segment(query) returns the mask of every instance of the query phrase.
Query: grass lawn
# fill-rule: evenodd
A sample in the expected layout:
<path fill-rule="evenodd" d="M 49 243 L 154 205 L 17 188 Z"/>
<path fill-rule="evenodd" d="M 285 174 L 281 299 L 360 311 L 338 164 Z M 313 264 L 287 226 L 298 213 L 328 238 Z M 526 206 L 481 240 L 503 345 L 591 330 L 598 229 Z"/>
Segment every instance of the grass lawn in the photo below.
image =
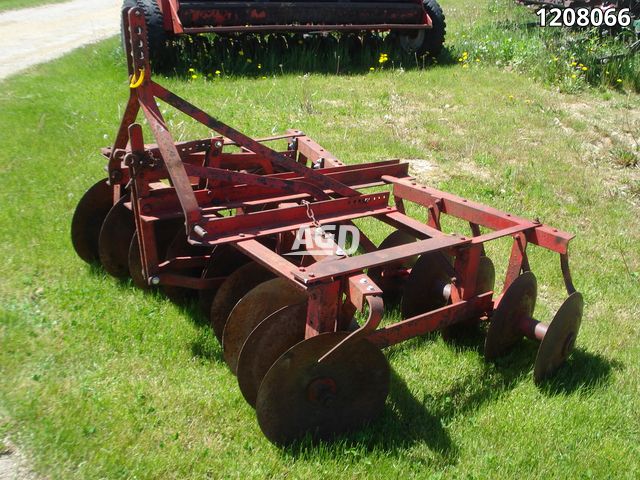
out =
<path fill-rule="evenodd" d="M 61 59 L 0 84 L 0 250 L 0 439 L 5 433 L 31 456 L 35 470 L 50 478 L 355 478 L 637 478 L 640 474 L 640 187 L 640 174 L 634 160 L 640 129 L 640 97 L 623 91 L 586 89 L 568 96 L 514 71 L 483 62 L 463 67 L 456 63 L 419 70 L 392 69 L 337 77 L 315 73 L 224 77 L 218 80 L 167 78 L 160 82 L 247 133 L 261 136 L 294 127 L 302 129 L 348 163 L 403 157 L 412 160 L 417 176 L 432 185 L 578 234 L 572 246 L 574 281 L 587 300 L 578 349 L 556 378 L 539 390 L 531 379 L 536 347 L 529 342 L 494 365 L 483 362 L 480 342 L 455 349 L 436 335 L 402 344 L 386 351 L 394 372 L 385 414 L 371 426 L 336 443 L 279 450 L 261 435 L 253 410 L 244 401 L 212 332 L 193 306 L 177 307 L 161 296 L 147 295 L 80 262 L 68 239 L 71 216 L 79 198 L 104 172 L 98 149 L 112 141 L 128 91 L 117 39 L 76 51 Z M 532 249 L 531 262 L 539 282 L 538 318 L 548 320 L 565 296 L 557 256 Z M 454 43 L 473 21 L 489 19 L 495 2 L 445 1 Z M 178 140 L 203 133 L 169 113 Z M 508 243 L 489 250 L 501 273 L 506 265 Z"/>
<path fill-rule="evenodd" d="M 35 7 L 47 4 L 57 3 L 61 3 L 68 0 L 2 0 L 0 3 L 0 12 L 4 11 L 31 7 Z"/>

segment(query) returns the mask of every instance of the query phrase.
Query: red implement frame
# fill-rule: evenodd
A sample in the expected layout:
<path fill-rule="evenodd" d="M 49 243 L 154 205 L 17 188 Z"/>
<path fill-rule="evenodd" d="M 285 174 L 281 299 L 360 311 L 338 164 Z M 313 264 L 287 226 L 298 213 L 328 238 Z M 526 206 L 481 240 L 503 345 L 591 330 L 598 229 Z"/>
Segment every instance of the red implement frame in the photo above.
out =
<path fill-rule="evenodd" d="M 116 202 L 127 188 L 138 234 L 144 274 L 150 283 L 205 289 L 218 285 L 223 278 L 202 279 L 180 274 L 182 270 L 207 263 L 208 255 L 159 260 L 155 241 L 153 223 L 183 217 L 189 243 L 209 247 L 227 243 L 308 294 L 307 337 L 342 328 L 339 312 L 361 310 L 368 305 L 369 319 L 335 348 L 342 348 L 354 339 L 365 336 L 382 348 L 459 322 L 489 318 L 497 302 L 493 292 L 478 294 L 475 289 L 478 264 L 485 243 L 501 238 L 512 238 L 513 245 L 503 289 L 508 288 L 521 272 L 529 270 L 526 251 L 529 243 L 559 253 L 567 291 L 574 292 L 568 264 L 568 245 L 573 236 L 535 221 L 530 221 L 466 199 L 422 185 L 408 176 L 408 166 L 396 160 L 347 166 L 301 132 L 294 129 L 281 136 L 255 140 L 235 130 L 152 81 L 146 42 L 146 25 L 139 8 L 124 12 L 131 84 L 130 97 L 114 146 L 102 152 L 109 158 L 109 178 Z M 403 259 L 438 251 L 446 252 L 455 259 L 450 305 L 379 329 L 383 311 L 382 290 L 364 273 L 371 267 L 390 265 Z M 363 234 L 366 254 L 349 257 L 332 248 L 326 260 L 301 267 L 282 252 L 292 233 L 303 227 L 343 224 L 366 216 L 412 234 L 418 242 L 379 250 Z M 156 102 L 157 98 L 212 129 L 217 135 L 209 139 L 176 144 Z M 462 219 L 470 224 L 469 237 L 444 233 L 440 227 L 443 214 Z M 406 201 L 426 207 L 429 217 L 421 221 L 404 214 Z M 141 109 L 157 144 L 145 145 L 141 127 L 134 122 Z M 286 148 L 279 151 L 269 147 L 267 143 L 286 140 Z M 275 249 L 260 241 L 267 236 L 278 240 Z M 382 186 L 380 193 L 361 193 L 358 189 Z M 389 187 L 396 202 L 390 205 Z"/>
<path fill-rule="evenodd" d="M 421 0 L 388 0 L 384 2 L 367 1 L 345 2 L 336 1 L 258 2 L 161 0 L 158 3 L 163 15 L 164 30 L 173 35 L 207 33 L 274 32 L 367 31 L 411 30 L 432 28 L 431 19 L 424 9 Z"/>

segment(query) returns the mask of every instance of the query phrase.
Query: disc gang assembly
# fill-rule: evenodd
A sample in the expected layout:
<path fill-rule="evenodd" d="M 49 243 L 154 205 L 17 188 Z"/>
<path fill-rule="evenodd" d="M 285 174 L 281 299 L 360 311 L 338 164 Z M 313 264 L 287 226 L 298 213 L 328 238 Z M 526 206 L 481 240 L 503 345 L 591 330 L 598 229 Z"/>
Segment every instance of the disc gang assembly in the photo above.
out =
<path fill-rule="evenodd" d="M 77 254 L 88 263 L 99 263 L 112 277 L 129 278 L 141 289 L 160 289 L 176 301 L 195 294 L 223 347 L 224 357 L 248 403 L 256 409 L 258 422 L 268 440 L 283 446 L 309 435 L 315 439 L 329 439 L 369 423 L 384 410 L 390 382 L 390 367 L 382 349 L 437 330 L 452 340 L 488 321 L 484 353 L 488 361 L 502 356 L 526 338 L 539 343 L 533 377 L 537 384 L 554 374 L 574 349 L 583 314 L 583 299 L 573 286 L 569 268 L 568 245 L 573 236 L 537 221 L 527 220 L 419 183 L 408 174 L 408 164 L 395 160 L 346 165 L 299 130 L 257 140 L 250 138 L 154 82 L 148 57 L 147 25 L 141 8 L 123 10 L 130 80 L 130 96 L 113 146 L 103 150 L 109 175 L 90 188 L 79 202 L 72 221 L 72 241 Z M 529 266 L 527 249 L 530 244 L 558 253 L 568 297 L 548 325 L 533 318 L 538 284 Z M 360 228 L 360 252 L 348 256 L 328 232 L 328 226 L 352 226 L 363 218 L 393 227 L 394 232 L 377 247 Z M 160 100 L 212 130 L 213 138 L 175 142 L 156 100 Z M 495 266 L 485 253 L 485 243 L 508 238 L 512 243 L 503 291 L 495 292 Z M 445 217 L 457 218 L 469 225 L 469 235 L 446 233 L 440 226 Z M 399 304 L 403 319 L 397 323 L 380 325 L 386 306 Z M 307 255 L 289 255 L 300 231 L 305 234 Z M 141 110 L 156 143 L 145 145 L 142 126 L 135 122 Z M 404 206 L 410 203 L 420 206 L 425 219 L 408 217 Z"/>

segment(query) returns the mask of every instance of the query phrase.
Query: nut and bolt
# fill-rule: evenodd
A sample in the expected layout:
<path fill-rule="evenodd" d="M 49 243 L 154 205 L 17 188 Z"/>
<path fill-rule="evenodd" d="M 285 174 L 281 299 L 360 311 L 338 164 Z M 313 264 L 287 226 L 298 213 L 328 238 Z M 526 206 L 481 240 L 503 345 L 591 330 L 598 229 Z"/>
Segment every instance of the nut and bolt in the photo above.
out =
<path fill-rule="evenodd" d="M 156 286 L 158 286 L 160 283 L 160 278 L 157 276 L 155 276 L 151 278 L 151 285 Z"/>

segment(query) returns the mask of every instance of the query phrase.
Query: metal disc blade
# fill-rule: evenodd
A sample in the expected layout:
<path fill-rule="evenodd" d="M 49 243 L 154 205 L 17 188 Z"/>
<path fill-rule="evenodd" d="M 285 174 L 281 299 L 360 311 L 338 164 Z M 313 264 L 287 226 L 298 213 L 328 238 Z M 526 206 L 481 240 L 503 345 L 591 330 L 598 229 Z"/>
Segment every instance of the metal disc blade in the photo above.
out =
<path fill-rule="evenodd" d="M 73 246 L 76 252 L 81 259 L 88 263 L 95 263 L 100 260 L 99 251 L 99 238 L 102 225 L 107 215 L 113 206 L 113 196 L 111 187 L 106 182 L 106 180 L 101 180 L 91 187 L 82 197 L 77 206 L 73 216 L 71 228 L 71 237 Z"/>
<path fill-rule="evenodd" d="M 188 239 L 183 224 L 177 230 L 175 230 L 165 254 L 164 259 L 168 260 L 179 257 L 193 257 L 206 255 L 211 250 L 207 247 L 193 245 L 188 242 Z M 182 287 L 163 285 L 162 290 L 167 297 L 173 302 L 177 304 L 183 303 L 197 294 L 195 290 Z M 176 273 L 192 277 L 201 277 L 203 269 L 198 267 L 188 269 L 176 271 Z"/>
<path fill-rule="evenodd" d="M 181 219 L 173 219 L 154 222 L 155 244 L 156 253 L 159 259 L 165 258 L 167 250 L 177 231 L 181 226 L 183 222 Z M 148 290 L 152 289 L 142 271 L 142 261 L 138 233 L 136 232 L 133 237 L 131 243 L 128 256 L 129 273 L 135 286 L 143 290 Z"/>
<path fill-rule="evenodd" d="M 270 441 L 278 445 L 288 445 L 309 435 L 315 440 L 331 438 L 342 433 L 356 429 L 375 419 L 383 410 L 389 389 L 390 369 L 387 360 L 379 349 L 366 340 L 357 341 L 338 351 L 321 363 L 317 360 L 347 336 L 346 332 L 321 334 L 299 343 L 282 355 L 268 371 L 259 388 L 256 406 L 258 421 L 263 432 Z"/>
<path fill-rule="evenodd" d="M 486 293 L 495 289 L 495 268 L 493 263 L 488 256 L 481 256 L 478 268 L 478 273 L 476 281 L 476 294 Z M 446 341 L 454 342 L 479 331 L 480 319 L 473 319 L 451 325 L 442 329 L 441 334 Z"/>
<path fill-rule="evenodd" d="M 537 281 L 535 275 L 531 272 L 525 272 L 516 279 L 504 294 L 497 308 L 492 315 L 485 342 L 484 352 L 486 360 L 492 360 L 504 354 L 524 336 L 518 322 L 525 318 L 532 318 L 534 312 L 537 295 Z"/>
<path fill-rule="evenodd" d="M 150 290 L 151 288 L 146 279 L 143 273 L 142 261 L 140 253 L 140 249 L 137 231 L 133 237 L 130 246 L 128 257 L 128 265 L 129 271 L 133 284 L 138 288 L 145 290 Z"/>
<path fill-rule="evenodd" d="M 268 370 L 282 354 L 295 345 L 303 340 L 305 336 L 307 309 L 307 302 L 287 306 L 270 315 L 255 327 L 246 340 L 243 345 L 238 358 L 237 374 L 239 386 L 244 397 L 251 406 L 255 407 L 259 387 Z"/>
<path fill-rule="evenodd" d="M 289 280 L 282 278 L 276 278 L 260 284 L 254 288 L 239 300 L 231 312 L 225 325 L 222 346 L 225 360 L 232 372 L 236 374 L 239 354 L 246 339 L 257 325 L 270 315 L 284 307 L 304 302 L 307 298 L 306 293 L 294 287 Z"/>
<path fill-rule="evenodd" d="M 417 261 L 419 257 L 417 255 L 400 261 L 369 269 L 368 276 L 382 289 L 385 302 L 397 302 L 402 294 L 403 287 L 408 277 L 396 274 L 397 272 L 411 268 Z M 414 236 L 401 230 L 397 230 L 384 239 L 377 250 L 382 250 L 407 244 L 418 241 Z"/>
<path fill-rule="evenodd" d="M 102 226 L 99 239 L 99 252 L 100 260 L 105 270 L 114 277 L 123 279 L 129 276 L 128 258 L 130 245 L 135 231 L 135 224 L 132 212 L 123 204 L 129 200 L 128 196 L 120 199 L 120 201 L 113 206 L 107 215 Z"/>
<path fill-rule="evenodd" d="M 250 262 L 236 270 L 222 283 L 215 296 L 212 303 L 210 315 L 210 322 L 217 337 L 221 343 L 224 330 L 228 317 L 239 300 L 251 290 L 258 285 L 273 278 L 275 275 L 260 264 L 254 262 Z"/>
<path fill-rule="evenodd" d="M 547 330 L 538 350 L 534 370 L 534 382 L 538 384 L 553 375 L 560 366 L 566 361 L 573 349 L 578 335 L 582 319 L 584 302 L 582 296 L 579 292 L 575 292 L 567 298 L 554 317 Z"/>
<path fill-rule="evenodd" d="M 408 318 L 443 307 L 449 302 L 443 291 L 445 286 L 451 283 L 451 279 L 455 274 L 449 257 L 439 251 L 422 255 L 414 265 L 405 284 L 401 308 L 403 318 Z"/>
<path fill-rule="evenodd" d="M 202 278 L 208 279 L 220 277 L 227 277 L 239 268 L 251 260 L 239 251 L 228 244 L 223 244 L 215 247 L 210 257 L 209 261 L 202 274 Z M 198 292 L 199 298 L 199 306 L 204 315 L 210 315 L 212 303 L 218 289 L 213 289 L 201 290 Z"/>

